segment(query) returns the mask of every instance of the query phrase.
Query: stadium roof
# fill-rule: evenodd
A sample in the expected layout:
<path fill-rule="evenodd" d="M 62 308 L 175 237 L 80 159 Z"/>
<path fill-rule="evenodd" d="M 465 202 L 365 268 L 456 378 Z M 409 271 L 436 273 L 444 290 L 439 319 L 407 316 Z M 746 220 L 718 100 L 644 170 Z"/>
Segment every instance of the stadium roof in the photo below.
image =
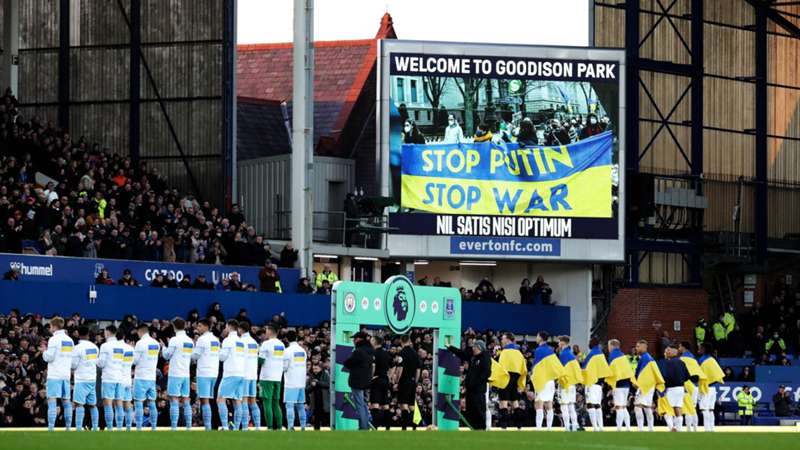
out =
<path fill-rule="evenodd" d="M 292 43 L 238 45 L 237 84 L 239 133 L 239 148 L 240 159 L 245 159 L 287 153 L 288 139 L 280 112 L 279 102 L 285 101 L 291 105 L 292 93 Z M 350 149 L 342 148 L 340 138 L 350 118 L 351 113 L 375 66 L 378 39 L 396 38 L 391 16 L 387 13 L 382 18 L 379 30 L 374 39 L 314 42 L 315 54 L 315 70 L 314 93 L 315 102 L 314 123 L 315 153 L 324 155 L 346 156 Z M 273 129 L 282 128 L 283 132 L 264 132 L 254 125 L 277 118 L 281 121 L 279 127 L 270 125 Z M 246 114 L 258 117 L 242 117 Z"/>

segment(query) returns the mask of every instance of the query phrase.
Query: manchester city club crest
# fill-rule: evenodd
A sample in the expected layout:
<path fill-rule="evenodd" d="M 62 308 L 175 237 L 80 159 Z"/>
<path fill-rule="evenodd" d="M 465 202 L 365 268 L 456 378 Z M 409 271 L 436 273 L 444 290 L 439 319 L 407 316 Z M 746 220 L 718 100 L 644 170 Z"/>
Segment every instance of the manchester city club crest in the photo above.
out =
<path fill-rule="evenodd" d="M 412 326 L 415 314 L 417 308 L 417 304 L 413 286 L 407 278 L 402 276 L 395 276 L 387 280 L 387 287 L 384 305 L 384 310 L 387 322 L 392 331 L 398 334 L 404 334 L 409 331 Z"/>
<path fill-rule="evenodd" d="M 354 294 L 352 293 L 347 293 L 344 298 L 344 308 L 345 312 L 349 313 L 353 313 L 355 309 L 356 305 L 356 299 Z"/>

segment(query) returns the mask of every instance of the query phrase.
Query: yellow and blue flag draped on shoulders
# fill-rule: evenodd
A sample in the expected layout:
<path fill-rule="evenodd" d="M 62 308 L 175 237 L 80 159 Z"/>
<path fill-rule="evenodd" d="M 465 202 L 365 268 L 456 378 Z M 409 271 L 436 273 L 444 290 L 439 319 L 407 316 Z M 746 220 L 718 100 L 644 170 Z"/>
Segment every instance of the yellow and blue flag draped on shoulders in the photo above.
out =
<path fill-rule="evenodd" d="M 559 385 L 563 390 L 577 384 L 583 384 L 583 374 L 577 359 L 574 355 L 569 347 L 565 347 L 559 354 L 559 360 L 564 369 L 564 375 L 559 380 Z"/>
<path fill-rule="evenodd" d="M 698 384 L 707 377 L 692 353 L 690 352 L 684 352 L 680 359 L 685 365 L 691 377 L 695 377 L 696 376 L 698 380 Z M 691 381 L 687 381 L 684 385 L 688 394 L 693 394 L 695 388 L 695 384 Z"/>
<path fill-rule="evenodd" d="M 583 361 L 583 382 L 585 386 L 595 385 L 599 380 L 611 376 L 611 371 L 609 367 L 605 356 L 600 347 L 601 346 L 597 346 L 592 349 Z"/>
<path fill-rule="evenodd" d="M 699 391 L 704 394 L 708 393 L 708 387 L 715 383 L 724 383 L 724 373 L 715 359 L 708 355 L 702 355 L 699 359 L 699 364 L 704 373 L 706 378 L 700 380 L 699 387 Z"/>
<path fill-rule="evenodd" d="M 517 383 L 520 390 L 524 389 L 526 384 L 526 377 L 528 373 L 526 360 L 519 349 L 519 346 L 515 344 L 509 344 L 500 351 L 499 364 L 509 373 L 516 373 L 520 375 Z"/>
<path fill-rule="evenodd" d="M 674 408 L 670 405 L 666 396 L 659 395 L 657 402 L 657 413 L 662 416 L 674 416 Z M 682 413 L 685 415 L 697 415 L 695 406 L 689 394 L 685 394 L 683 398 Z"/>
<path fill-rule="evenodd" d="M 543 343 L 536 348 L 534 355 L 534 360 L 531 378 L 535 392 L 541 392 L 545 387 L 547 382 L 559 379 L 564 375 L 564 369 L 558 357 L 549 345 Z"/>
<path fill-rule="evenodd" d="M 634 379 L 634 375 L 626 356 L 620 349 L 613 349 L 609 355 L 609 366 L 611 375 L 605 378 L 605 382 L 611 387 L 614 388 L 619 381 L 628 379 L 632 380 Z"/>
<path fill-rule="evenodd" d="M 636 369 L 634 382 L 643 393 L 647 393 L 654 388 L 660 392 L 665 391 L 665 381 L 656 362 L 649 353 L 644 353 L 640 358 Z"/>
<path fill-rule="evenodd" d="M 666 396 L 658 395 L 657 406 L 657 413 L 661 416 L 674 416 L 674 409 L 670 405 Z"/>
<path fill-rule="evenodd" d="M 502 389 L 506 388 L 510 380 L 510 377 L 508 371 L 494 359 L 491 359 L 491 371 L 490 375 L 489 380 L 490 385 L 498 388 Z"/>
<path fill-rule="evenodd" d="M 533 146 L 520 148 L 516 143 L 499 144 L 488 142 L 453 144 L 403 144 L 401 156 L 401 207 L 443 214 L 468 214 L 491 215 L 612 218 L 612 160 L 613 134 L 607 131 L 578 142 L 560 146 Z"/>

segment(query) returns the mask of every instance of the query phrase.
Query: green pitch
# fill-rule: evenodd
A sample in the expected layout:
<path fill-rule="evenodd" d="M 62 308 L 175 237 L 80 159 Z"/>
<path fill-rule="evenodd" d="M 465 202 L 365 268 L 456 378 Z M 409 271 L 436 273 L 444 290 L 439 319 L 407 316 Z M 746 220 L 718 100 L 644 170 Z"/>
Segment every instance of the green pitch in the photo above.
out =
<path fill-rule="evenodd" d="M 800 448 L 800 435 L 796 433 L 680 433 L 620 433 L 506 432 L 292 432 L 251 432 L 188 432 L 97 433 L 0 432 L 0 448 L 19 450 L 31 449 L 52 450 L 78 449 L 83 450 L 172 450 L 233 450 L 262 448 L 296 450 L 473 450 L 489 450 L 531 448 L 556 450 L 579 449 L 643 450 L 656 449 L 708 449 L 743 450 L 764 449 L 775 450 Z"/>

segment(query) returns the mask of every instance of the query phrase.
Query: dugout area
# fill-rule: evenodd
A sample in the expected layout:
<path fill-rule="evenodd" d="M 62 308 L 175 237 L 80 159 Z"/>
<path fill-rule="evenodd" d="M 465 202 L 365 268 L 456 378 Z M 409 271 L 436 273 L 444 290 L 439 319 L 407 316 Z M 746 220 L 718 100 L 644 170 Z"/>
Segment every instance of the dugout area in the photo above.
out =
<path fill-rule="evenodd" d="M 446 349 L 450 345 L 459 347 L 461 339 L 461 302 L 459 291 L 454 288 L 415 286 L 404 276 L 397 275 L 389 278 L 383 283 L 372 283 L 341 281 L 334 284 L 331 296 L 331 360 L 333 364 L 331 378 L 331 425 L 336 430 L 358 430 L 358 415 L 349 396 L 351 391 L 348 384 L 348 373 L 342 365 L 353 352 L 352 336 L 364 326 L 375 327 L 388 327 L 391 332 L 400 335 L 408 333 L 412 328 L 428 328 L 433 330 L 433 337 L 436 347 L 433 357 L 432 385 L 434 392 L 432 396 L 433 428 L 444 430 L 457 430 L 459 426 L 460 360 Z"/>

